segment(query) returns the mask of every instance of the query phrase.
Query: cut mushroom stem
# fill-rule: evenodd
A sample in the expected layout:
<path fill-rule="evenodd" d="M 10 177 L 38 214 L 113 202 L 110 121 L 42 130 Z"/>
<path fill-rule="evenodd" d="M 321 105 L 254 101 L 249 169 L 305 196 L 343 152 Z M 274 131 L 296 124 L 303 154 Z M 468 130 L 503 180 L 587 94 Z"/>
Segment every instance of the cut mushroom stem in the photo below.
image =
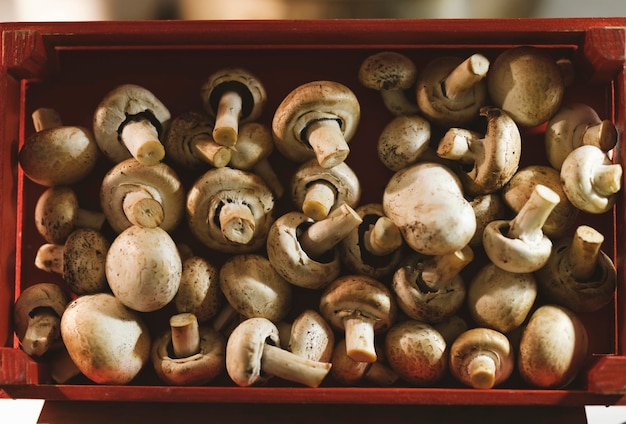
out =
<path fill-rule="evenodd" d="M 65 245 L 46 243 L 39 247 L 35 259 L 35 266 L 39 269 L 58 274 L 63 276 L 64 263 L 63 256 Z"/>
<path fill-rule="evenodd" d="M 354 311 L 343 318 L 343 322 L 345 331 L 346 349 L 348 356 L 354 360 L 359 362 L 374 363 L 377 359 L 374 341 L 374 323 L 375 319 L 364 315 L 358 311 Z"/>
<path fill-rule="evenodd" d="M 567 261 L 570 266 L 570 272 L 576 281 L 587 281 L 591 280 L 597 268 L 599 259 L 601 246 L 604 240 L 604 236 L 599 232 L 588 226 L 579 226 L 575 233 L 570 247 L 568 253 L 568 257 Z"/>
<path fill-rule="evenodd" d="M 238 321 L 240 315 L 238 311 L 234 308 L 227 301 L 222 308 L 212 321 L 212 328 L 224 334 L 229 334 L 232 330 Z"/>
<path fill-rule="evenodd" d="M 200 336 L 198 322 L 196 316 L 190 313 L 183 313 L 172 316 L 169 321 L 171 330 L 172 344 L 175 357 L 180 358 L 186 358 L 191 356 L 200 352 Z"/>
<path fill-rule="evenodd" d="M 40 308 L 32 311 L 30 317 L 24 338 L 21 343 L 24 351 L 33 356 L 41 356 L 47 351 L 52 343 L 60 337 L 60 318 L 52 308 Z"/>
<path fill-rule="evenodd" d="M 32 119 L 34 127 L 36 132 L 42 131 L 46 129 L 54 128 L 62 126 L 62 120 L 59 114 L 55 109 L 49 108 L 39 108 L 32 113 Z"/>
<path fill-rule="evenodd" d="M 246 244 L 250 242 L 254 236 L 255 228 L 255 219 L 249 207 L 244 204 L 238 203 L 225 203 L 220 210 L 219 217 L 221 232 L 226 239 L 232 242 L 242 244 Z"/>
<path fill-rule="evenodd" d="M 402 245 L 403 239 L 399 228 L 394 224 L 392 220 L 382 215 L 365 233 L 364 242 L 365 249 L 372 254 L 378 256 L 383 256 L 395 251 Z"/>
<path fill-rule="evenodd" d="M 227 147 L 219 144 L 212 138 L 206 135 L 196 135 L 190 143 L 192 149 L 196 156 L 207 163 L 212 165 L 217 168 L 225 166 L 228 164 L 231 158 L 231 150 Z"/>
<path fill-rule="evenodd" d="M 293 382 L 299 383 L 311 387 L 318 387 L 327 375 L 331 367 L 331 363 L 314 361 L 267 343 L 263 347 L 263 353 L 261 359 L 261 367 L 265 373 Z"/>
<path fill-rule="evenodd" d="M 605 119 L 598 124 L 585 126 L 583 135 L 582 136 L 582 145 L 594 145 L 606 152 L 614 148 L 617 140 L 617 131 L 615 125 L 612 121 Z"/>
<path fill-rule="evenodd" d="M 621 189 L 622 167 L 618 164 L 601 164 L 593 169 L 591 177 L 593 186 L 598 194 L 605 196 L 609 196 L 615 194 Z"/>
<path fill-rule="evenodd" d="M 218 144 L 229 147 L 233 147 L 236 143 L 238 134 L 239 120 L 241 115 L 243 104 L 241 96 L 235 91 L 225 91 L 221 96 L 218 105 L 216 116 L 215 126 L 213 132 L 213 137 Z"/>
<path fill-rule="evenodd" d="M 510 221 L 507 236 L 511 238 L 525 240 L 540 240 L 543 236 L 542 228 L 547 218 L 555 207 L 559 202 L 560 198 L 557 193 L 545 186 L 538 184 L 533 191 L 527 201 L 516 216 Z"/>
<path fill-rule="evenodd" d="M 349 154 L 350 149 L 345 139 L 338 120 L 334 119 L 320 119 L 309 124 L 306 129 L 306 139 L 311 146 L 320 165 L 324 168 L 331 168 L 343 162 Z"/>
<path fill-rule="evenodd" d="M 490 64 L 489 60 L 484 56 L 480 54 L 474 54 L 465 60 L 452 71 L 442 83 L 443 91 L 448 98 L 453 99 L 457 94 L 472 88 L 477 83 L 485 78 Z"/>
<path fill-rule="evenodd" d="M 312 183 L 307 189 L 302 205 L 302 211 L 308 216 L 318 221 L 327 216 L 334 205 L 335 205 L 337 194 L 335 187 L 327 181 L 319 180 Z"/>
<path fill-rule="evenodd" d="M 144 165 L 153 165 L 161 161 L 165 155 L 165 150 L 163 145 L 160 141 L 158 131 L 149 119 L 142 119 L 138 120 L 132 120 L 126 123 L 122 128 L 120 136 L 123 143 L 134 158 Z"/>
<path fill-rule="evenodd" d="M 474 260 L 474 256 L 473 251 L 469 245 L 462 249 L 448 254 L 434 256 L 424 261 L 423 269 L 421 273 L 421 281 L 427 285 L 431 289 L 435 291 L 440 288 L 440 283 L 448 281 L 455 277 L 467 265 Z"/>
<path fill-rule="evenodd" d="M 162 224 L 164 217 L 164 212 L 162 204 L 157 200 L 146 190 L 137 187 L 137 190 L 128 192 L 124 198 L 122 203 L 122 207 L 125 214 L 131 224 L 151 228 L 157 227 Z"/>
<path fill-rule="evenodd" d="M 303 250 L 312 258 L 318 258 L 338 244 L 344 238 L 355 228 L 362 223 L 362 219 L 355 210 L 346 204 L 335 210 L 325 219 L 314 223 L 300 236 L 300 243 Z"/>

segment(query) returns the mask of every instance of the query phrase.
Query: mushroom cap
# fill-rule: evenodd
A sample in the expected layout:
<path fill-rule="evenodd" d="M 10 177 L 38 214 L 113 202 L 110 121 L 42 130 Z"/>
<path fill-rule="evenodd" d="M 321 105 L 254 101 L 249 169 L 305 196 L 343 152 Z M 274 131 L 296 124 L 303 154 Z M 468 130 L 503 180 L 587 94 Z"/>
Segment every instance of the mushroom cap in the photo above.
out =
<path fill-rule="evenodd" d="M 258 317 L 263 317 L 273 322 L 277 322 L 285 318 L 291 307 L 293 294 L 292 285 L 276 272 L 269 260 L 264 256 L 257 254 L 242 254 L 232 256 L 226 260 L 220 268 L 219 277 L 221 290 L 231 306 L 239 313 L 247 318 Z"/>
<path fill-rule="evenodd" d="M 492 221 L 505 219 L 508 217 L 509 213 L 500 192 L 496 192 L 477 196 L 471 199 L 470 203 L 474 211 L 476 218 L 476 232 L 468 244 L 472 247 L 481 246 L 482 244 L 484 228 Z"/>
<path fill-rule="evenodd" d="M 93 126 L 95 139 L 103 154 L 110 160 L 116 163 L 132 157 L 130 152 L 119 139 L 121 130 L 125 123 L 137 118 L 142 117 L 149 120 L 159 133 L 164 125 L 168 123 L 171 117 L 169 110 L 152 92 L 141 86 L 133 84 L 124 84 L 116 87 L 104 97 L 94 113 Z"/>
<path fill-rule="evenodd" d="M 377 141 L 377 153 L 378 157 L 385 166 L 393 171 L 397 171 L 416 162 L 424 152 L 428 149 L 431 135 L 431 127 L 429 121 L 418 115 L 410 115 L 408 116 L 398 116 L 392 119 L 383 129 Z"/>
<path fill-rule="evenodd" d="M 305 138 L 307 126 L 312 122 L 323 120 L 336 120 L 346 142 L 350 141 L 357 129 L 360 118 L 360 105 L 356 96 L 349 88 L 340 83 L 332 81 L 311 81 L 295 88 L 284 98 L 275 111 L 272 123 L 272 130 L 276 149 L 289 160 L 300 163 L 316 157 L 314 152 Z"/>
<path fill-rule="evenodd" d="M 163 142 L 167 157 L 175 165 L 181 168 L 182 170 L 195 171 L 203 170 L 209 167 L 208 163 L 204 161 L 194 153 L 192 146 L 192 142 L 197 136 L 212 137 L 213 123 L 207 115 L 193 111 L 188 111 L 175 117 L 170 121 L 163 138 Z"/>
<path fill-rule="evenodd" d="M 260 317 L 245 319 L 233 330 L 228 339 L 226 347 L 226 368 L 228 374 L 235 384 L 244 387 L 263 383 L 268 380 L 271 376 L 263 373 L 261 367 L 261 361 L 264 345 L 268 343 L 275 346 L 280 346 L 279 333 L 276 327 L 270 320 Z"/>
<path fill-rule="evenodd" d="M 58 284 L 44 282 L 31 285 L 22 291 L 19 295 L 14 305 L 13 316 L 15 328 L 15 334 L 21 342 L 26 334 L 30 318 L 30 314 L 37 309 L 42 308 L 50 308 L 60 317 L 62 316 L 66 307 L 70 301 L 70 297 Z"/>
<path fill-rule="evenodd" d="M 356 361 L 347 355 L 346 340 L 342 337 L 336 344 L 332 352 L 332 355 L 330 361 L 332 365 L 330 370 L 330 374 L 335 381 L 342 385 L 353 385 L 359 383 L 364 377 L 372 363 Z"/>
<path fill-rule="evenodd" d="M 330 362 L 335 344 L 335 336 L 332 328 L 328 322 L 323 318 L 321 314 L 312 309 L 306 309 L 297 316 L 292 322 L 288 344 L 288 350 L 295 354 L 317 362 Z"/>
<path fill-rule="evenodd" d="M 65 282 L 75 294 L 80 295 L 107 291 L 109 287 L 106 276 L 105 265 L 107 253 L 110 246 L 109 240 L 100 232 L 94 229 L 80 228 L 74 231 L 68 236 L 63 248 L 63 278 Z"/>
<path fill-rule="evenodd" d="M 416 66 L 411 59 L 400 53 L 392 51 L 382 51 L 371 55 L 364 59 L 359 68 L 358 75 L 359 80 L 365 87 L 380 91 L 383 90 L 406 90 L 412 87 L 415 83 L 418 74 Z"/>
<path fill-rule="evenodd" d="M 177 310 L 180 313 L 188 312 L 194 314 L 199 322 L 205 322 L 218 313 L 223 302 L 223 296 L 219 284 L 219 268 L 203 257 L 193 256 L 183 260 L 181 277 L 179 287 L 174 298 L 174 303 Z"/>
<path fill-rule="evenodd" d="M 232 152 L 231 159 L 228 165 L 234 168 L 245 170 L 251 170 L 258 163 L 269 156 L 272 152 L 274 148 L 274 143 L 271 130 L 268 126 L 259 122 L 249 122 L 242 124 L 239 128 L 238 137 L 236 147 Z"/>
<path fill-rule="evenodd" d="M 39 196 L 35 208 L 35 224 L 39 233 L 48 243 L 57 244 L 63 244 L 70 233 L 75 229 L 79 208 L 79 204 L 76 194 L 72 188 L 65 186 L 54 186 L 47 189 Z"/>

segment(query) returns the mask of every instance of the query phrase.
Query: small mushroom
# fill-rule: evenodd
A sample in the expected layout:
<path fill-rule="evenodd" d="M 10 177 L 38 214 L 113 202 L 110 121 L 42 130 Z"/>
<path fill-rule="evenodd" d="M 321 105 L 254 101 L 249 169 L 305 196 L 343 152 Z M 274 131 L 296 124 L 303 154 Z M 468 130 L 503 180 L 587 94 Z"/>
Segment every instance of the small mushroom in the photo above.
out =
<path fill-rule="evenodd" d="M 164 332 L 154 340 L 151 349 L 151 360 L 157 376 L 166 383 L 176 385 L 201 385 L 209 383 L 222 373 L 225 368 L 225 351 L 226 341 L 220 333 L 207 326 L 200 327 L 195 316 L 190 313 L 183 313 L 172 316 L 169 321 L 170 329 Z"/>
<path fill-rule="evenodd" d="M 182 269 L 179 287 L 174 298 L 174 303 L 178 313 L 193 313 L 199 323 L 206 322 L 217 314 L 223 303 L 223 295 L 219 286 L 219 270 L 217 266 L 208 260 L 202 257 L 194 255 L 183 259 L 181 254 L 182 264 Z"/>
<path fill-rule="evenodd" d="M 365 58 L 359 67 L 358 76 L 359 82 L 368 88 L 379 91 L 385 107 L 394 115 L 399 116 L 416 114 L 419 110 L 413 97 L 412 89 L 414 89 L 418 74 L 416 66 L 410 58 L 403 54 L 392 51 L 381 51 Z"/>
<path fill-rule="evenodd" d="M 343 338 L 337 342 L 332 352 L 332 356 L 330 360 L 332 365 L 330 375 L 335 381 L 344 386 L 353 385 L 363 382 L 379 387 L 388 387 L 393 385 L 399 378 L 398 374 L 387 364 L 381 360 L 382 355 L 377 351 L 377 360 L 374 362 L 358 362 L 348 356 L 346 348 L 346 342 Z"/>
<path fill-rule="evenodd" d="M 273 221 L 274 197 L 270 189 L 260 177 L 252 173 L 228 167 L 210 169 L 199 178 L 188 191 L 186 206 L 188 223 L 193 235 L 207 247 L 226 253 L 250 253 L 264 246 L 268 231 Z"/>
<path fill-rule="evenodd" d="M 557 193 L 543 185 L 537 184 L 534 188 L 532 193 L 524 205 L 512 220 L 496 220 L 488 224 L 483 233 L 483 246 L 486 254 L 493 263 L 504 270 L 521 273 L 536 271 L 546 263 L 551 253 L 552 245 L 550 238 L 543 233 L 542 228 L 548 216 L 560 199 Z"/>
<path fill-rule="evenodd" d="M 85 179 L 95 168 L 99 155 L 98 146 L 91 131 L 83 127 L 62 125 L 60 117 L 55 110 L 47 108 L 40 108 L 33 112 L 32 117 L 36 132 L 26 139 L 19 151 L 18 160 L 24 174 L 33 182 L 48 187 L 63 185 L 72 185 Z"/>
<path fill-rule="evenodd" d="M 359 179 L 354 171 L 344 162 L 330 168 L 325 168 L 319 165 L 317 161 L 313 159 L 306 162 L 299 167 L 293 175 L 290 182 L 290 190 L 293 203 L 299 207 L 305 215 L 316 221 L 326 218 L 330 212 L 345 203 L 351 207 L 356 207 L 361 197 L 361 187 Z"/>
<path fill-rule="evenodd" d="M 505 335 L 498 331 L 490 328 L 477 327 L 468 330 L 459 335 L 450 347 L 450 372 L 460 382 L 476 389 L 490 389 L 506 381 L 511 375 L 515 367 L 514 354 L 510 341 Z"/>
<path fill-rule="evenodd" d="M 418 115 L 397 116 L 389 122 L 383 129 L 377 141 L 377 154 L 382 163 L 389 169 L 395 172 L 416 162 L 429 147 L 431 132 L 431 127 L 429 121 Z"/>
<path fill-rule="evenodd" d="M 160 140 L 163 131 L 163 127 L 167 125 L 171 117 L 169 110 L 152 92 L 141 86 L 133 84 L 123 84 L 108 92 L 98 106 L 94 114 L 93 124 L 95 139 L 103 154 L 110 160 L 117 163 L 132 157 L 142 164 L 148 166 L 154 165 L 160 162 L 165 156 L 165 149 Z"/>
<path fill-rule="evenodd" d="M 490 63 L 486 57 L 480 54 L 474 54 L 465 59 L 453 56 L 441 56 L 428 62 L 419 74 L 416 86 L 417 105 L 422 114 L 433 124 L 445 127 L 455 126 L 467 124 L 477 118 L 479 110 L 487 103 L 487 87 L 485 78 L 489 69 Z"/>
<path fill-rule="evenodd" d="M 290 160 L 299 163 L 316 158 L 321 167 L 328 168 L 333 167 L 344 161 L 350 152 L 348 144 L 356 131 L 360 118 L 360 105 L 356 96 L 349 88 L 340 83 L 332 81 L 313 81 L 301 85 L 294 89 L 284 98 L 275 111 L 272 123 L 273 136 L 277 150 Z"/>
<path fill-rule="evenodd" d="M 96 230 L 80 228 L 70 233 L 64 244 L 44 244 L 38 249 L 35 260 L 35 266 L 40 269 L 60 275 L 73 293 L 79 295 L 107 291 L 109 287 L 107 281 L 105 271 L 105 262 L 110 243 L 102 233 Z"/>
<path fill-rule="evenodd" d="M 109 293 L 97 293 L 78 297 L 68 305 L 61 319 L 61 334 L 69 355 L 83 375 L 98 384 L 121 385 L 130 383 L 146 365 L 150 358 L 151 338 L 148 326 L 140 314 L 124 306 L 118 298 Z"/>
<path fill-rule="evenodd" d="M 562 165 L 560 176 L 564 191 L 570 202 L 580 210 L 593 214 L 600 214 L 606 212 L 612 208 L 615 202 L 617 193 L 621 190 L 622 184 L 621 180 L 623 172 L 621 164 L 613 163 L 606 152 L 593 145 L 584 145 L 575 149 L 567 156 Z"/>
<path fill-rule="evenodd" d="M 359 275 L 344 275 L 337 278 L 326 287 L 320 298 L 319 310 L 322 315 L 334 328 L 345 331 L 347 355 L 354 360 L 360 362 L 375 362 L 377 358 L 374 342 L 375 334 L 385 333 L 394 323 L 397 315 L 397 307 L 392 294 L 386 286 L 377 280 L 367 276 Z"/>
<path fill-rule="evenodd" d="M 513 176 L 517 171 L 521 156 L 521 137 L 518 127 L 508 114 L 500 109 L 492 107 L 482 107 L 479 114 L 487 119 L 487 130 L 484 137 L 477 137 L 475 132 L 459 128 L 450 128 L 438 144 L 437 154 L 442 157 L 459 163 L 459 177 L 467 195 L 474 196 L 490 193 L 500 190 Z"/>
<path fill-rule="evenodd" d="M 60 326 L 61 318 L 67 305 L 70 301 L 70 297 L 55 283 L 37 283 L 28 287 L 21 292 L 15 302 L 13 314 L 15 326 L 15 333 L 23 351 L 34 357 L 40 357 L 50 350 L 56 344 L 61 344 L 61 333 Z"/>
<path fill-rule="evenodd" d="M 212 134 L 215 141 L 219 144 L 232 148 L 236 143 L 240 123 L 257 120 L 263 111 L 267 98 L 265 89 L 259 78 L 244 68 L 224 68 L 211 74 L 201 88 L 201 96 L 205 110 L 215 118 L 215 126 Z"/>
<path fill-rule="evenodd" d="M 584 325 L 578 316 L 568 309 L 559 305 L 546 304 L 538 308 L 531 316 L 521 336 L 517 365 L 520 374 L 527 383 L 540 388 L 561 388 L 570 383 L 576 376 L 585 362 L 588 350 L 588 336 Z"/>
<path fill-rule="evenodd" d="M 182 263 L 176 245 L 169 234 L 159 227 L 151 228 L 131 226 L 119 234 L 111 244 L 106 257 L 105 269 L 107 280 L 113 293 L 125 306 L 140 312 L 151 312 L 163 308 L 172 301 L 179 287 L 182 270 Z"/>
<path fill-rule="evenodd" d="M 576 313 L 583 313 L 596 311 L 610 303 L 614 298 L 617 278 L 615 265 L 609 256 L 600 249 L 605 237 L 591 226 L 582 225 L 577 228 L 573 237 L 564 238 L 555 243 L 550 259 L 536 274 L 540 289 L 550 300 L 571 310 Z"/>
<path fill-rule="evenodd" d="M 482 246 L 484 228 L 491 222 L 495 220 L 502 220 L 508 218 L 509 212 L 501 195 L 501 191 L 495 192 L 477 196 L 469 199 L 470 204 L 474 212 L 476 219 L 476 230 L 469 242 L 469 246 L 474 247 Z"/>
<path fill-rule="evenodd" d="M 547 158 L 551 166 L 560 171 L 563 162 L 569 153 L 576 148 L 585 145 L 594 145 L 606 153 L 615 147 L 618 135 L 615 125 L 608 119 L 601 120 L 597 112 L 590 106 L 583 103 L 575 102 L 563 105 L 548 122 L 545 132 L 545 146 Z"/>
<path fill-rule="evenodd" d="M 89 210 L 80 207 L 76 193 L 72 188 L 65 186 L 55 186 L 47 189 L 41 194 L 37 201 L 35 208 L 35 224 L 39 233 L 48 243 L 59 244 L 63 244 L 71 232 L 79 228 L 88 228 L 96 230 L 100 230 L 104 224 L 106 217 L 102 212 Z"/>
<path fill-rule="evenodd" d="M 290 326 L 289 336 L 287 341 L 288 350 L 295 354 L 299 355 L 311 360 L 323 362 L 330 362 L 335 344 L 335 336 L 332 328 L 328 322 L 322 317 L 320 313 L 312 309 L 306 309 L 299 314 L 293 321 Z"/>
<path fill-rule="evenodd" d="M 113 230 L 118 233 L 133 225 L 152 228 L 159 227 L 166 231 L 171 232 L 176 229 L 184 217 L 185 190 L 177 173 L 169 166 L 164 163 L 147 166 L 131 158 L 118 163 L 110 169 L 104 177 L 100 189 L 100 203 L 102 211 Z"/>
<path fill-rule="evenodd" d="M 261 317 L 246 319 L 235 328 L 228 339 L 226 349 L 226 367 L 228 374 L 235 384 L 242 387 L 262 384 L 274 376 L 292 382 L 311 387 L 318 387 L 325 378 L 331 367 L 330 363 L 310 360 L 281 348 L 278 330 L 271 321 Z"/>

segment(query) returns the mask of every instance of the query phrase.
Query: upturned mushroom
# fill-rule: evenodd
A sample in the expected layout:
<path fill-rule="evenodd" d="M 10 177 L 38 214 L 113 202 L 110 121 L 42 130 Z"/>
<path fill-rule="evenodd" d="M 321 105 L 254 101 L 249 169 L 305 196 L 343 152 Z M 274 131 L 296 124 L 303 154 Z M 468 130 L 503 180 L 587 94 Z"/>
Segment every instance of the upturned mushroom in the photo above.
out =
<path fill-rule="evenodd" d="M 318 387 L 326 377 L 331 367 L 330 363 L 310 360 L 281 348 L 278 330 L 273 323 L 265 318 L 258 317 L 245 320 L 236 327 L 228 338 L 226 349 L 226 371 L 235 384 L 242 387 L 262 384 L 272 377 L 277 377 L 292 382 L 311 387 Z"/>
<path fill-rule="evenodd" d="M 313 309 L 306 309 L 298 314 L 289 326 L 289 332 L 286 340 L 281 339 L 282 343 L 286 344 L 288 350 L 295 354 L 299 355 L 311 360 L 323 362 L 330 362 L 335 344 L 335 334 L 330 324 L 324 319 L 320 313 Z"/>
<path fill-rule="evenodd" d="M 209 383 L 221 374 L 225 368 L 225 351 L 226 341 L 223 335 L 207 326 L 200 326 L 195 316 L 191 312 L 173 315 L 169 320 L 170 328 L 155 339 L 152 344 L 151 351 L 151 359 L 155 372 L 160 379 L 168 384 L 177 385 L 203 385 Z"/>
<path fill-rule="evenodd" d="M 486 78 L 490 65 L 489 60 L 481 54 L 476 53 L 464 59 L 456 56 L 441 56 L 428 62 L 420 72 L 416 84 L 417 103 L 420 111 L 431 123 L 445 127 L 463 125 L 468 123 L 477 118 L 480 108 L 484 106 L 488 101 Z"/>
<path fill-rule="evenodd" d="M 428 148 L 431 136 L 431 127 L 429 121 L 418 115 L 407 115 L 396 117 L 389 122 L 383 129 L 377 141 L 377 156 L 386 167 L 395 172 L 416 162 Z"/>
<path fill-rule="evenodd" d="M 217 314 L 225 301 L 219 285 L 219 269 L 217 265 L 205 258 L 193 254 L 189 257 L 183 258 L 181 254 L 182 264 L 182 269 L 179 287 L 173 300 L 176 309 L 178 313 L 192 313 L 200 323 L 205 323 Z"/>
<path fill-rule="evenodd" d="M 25 176 L 37 184 L 48 187 L 75 184 L 85 179 L 94 169 L 100 154 L 98 146 L 91 131 L 84 127 L 63 125 L 59 115 L 55 110 L 47 108 L 41 108 L 33 111 L 32 118 L 36 132 L 27 138 L 19 150 L 18 161 Z"/>
<path fill-rule="evenodd" d="M 541 291 L 553 302 L 566 307 L 576 313 L 583 313 L 596 311 L 610 303 L 614 299 L 617 278 L 615 265 L 609 256 L 600 249 L 605 237 L 591 226 L 581 225 L 576 230 L 573 237 L 564 238 L 555 243 L 551 256 L 546 264 L 535 273 Z"/>
<path fill-rule="evenodd" d="M 150 358 L 151 338 L 148 326 L 140 314 L 124 306 L 117 297 L 109 293 L 98 293 L 78 297 L 68 305 L 61 319 L 61 334 L 69 355 L 84 376 L 99 384 L 122 385 L 130 383 L 146 365 Z"/>
<path fill-rule="evenodd" d="M 165 149 L 160 138 L 171 117 L 169 110 L 153 93 L 146 88 L 135 84 L 124 84 L 116 87 L 106 94 L 94 112 L 93 129 L 96 142 L 105 156 L 113 162 L 117 163 L 132 157 L 142 164 L 148 166 L 158 164 L 165 157 Z"/>
<path fill-rule="evenodd" d="M 377 358 L 374 341 L 375 335 L 384 333 L 394 324 L 397 316 L 397 308 L 395 300 L 391 292 L 384 284 L 373 278 L 361 275 L 343 275 L 331 282 L 324 290 L 320 299 L 319 310 L 322 315 L 335 329 L 344 331 L 346 342 L 347 355 L 354 360 L 360 362 L 375 362 Z"/>
<path fill-rule="evenodd" d="M 557 193 L 543 185 L 537 184 L 534 188 L 532 193 L 524 205 L 512 220 L 496 220 L 488 224 L 483 233 L 483 247 L 489 259 L 497 266 L 507 271 L 520 273 L 533 272 L 539 269 L 547 262 L 552 250 L 552 240 L 541 230 L 548 216 L 560 199 Z"/>
<path fill-rule="evenodd" d="M 493 329 L 481 327 L 476 327 L 468 330 L 459 335 L 450 347 L 450 372 L 460 382 L 468 386 L 478 389 L 490 389 L 503 383 L 510 377 L 515 367 L 514 353 L 509 339 L 502 333 Z"/>
<path fill-rule="evenodd" d="M 606 152 L 593 145 L 583 145 L 573 150 L 566 158 L 561 167 L 560 176 L 564 192 L 571 203 L 580 210 L 593 214 L 600 214 L 606 212 L 612 208 L 615 202 L 617 193 L 621 190 L 623 170 L 621 164 L 613 163 Z"/>
<path fill-rule="evenodd" d="M 212 134 L 215 141 L 219 144 L 232 148 L 236 143 L 240 124 L 246 122 L 257 120 L 261 115 L 267 100 L 265 88 L 259 78 L 246 69 L 234 67 L 219 70 L 211 74 L 201 88 L 201 98 L 206 111 L 215 118 L 215 124 Z"/>
<path fill-rule="evenodd" d="M 447 159 L 457 161 L 458 165 L 458 173 L 466 195 L 475 196 L 494 192 L 499 190 L 511 179 L 518 169 L 521 156 L 521 136 L 517 126 L 507 113 L 500 109 L 492 107 L 482 107 L 479 115 L 487 119 L 487 130 L 483 137 L 478 136 L 475 132 L 460 128 L 453 127 L 448 130 L 438 144 L 437 155 Z"/>
<path fill-rule="evenodd" d="M 441 255 L 460 250 L 468 244 L 476 231 L 476 219 L 471 204 L 465 199 L 459 178 L 446 166 L 433 162 L 419 162 L 397 172 L 391 177 L 384 190 L 382 202 L 384 212 L 401 231 L 407 244 L 417 252 L 426 255 Z"/>
<path fill-rule="evenodd" d="M 417 114 L 418 108 L 413 93 L 418 73 L 417 68 L 411 59 L 405 55 L 394 51 L 381 51 L 366 57 L 359 67 L 358 76 L 359 82 L 368 88 L 379 91 L 384 105 L 393 115 L 400 116 Z"/>
<path fill-rule="evenodd" d="M 187 221 L 194 236 L 207 247 L 226 253 L 250 253 L 264 246 L 269 229 L 273 222 L 274 196 L 262 178 L 252 173 L 228 167 L 209 169 L 196 181 L 188 191 L 186 203 Z"/>
<path fill-rule="evenodd" d="M 377 351 L 377 360 L 374 362 L 358 362 L 348 356 L 346 348 L 346 341 L 342 338 L 337 342 L 335 347 L 332 352 L 332 356 L 330 360 L 332 367 L 330 371 L 330 375 L 336 383 L 346 386 L 350 386 L 364 383 L 378 387 L 388 387 L 393 385 L 399 378 L 398 374 L 386 363 L 381 359 L 384 355 Z"/>
<path fill-rule="evenodd" d="M 168 165 L 164 163 L 147 166 L 132 158 L 118 163 L 110 169 L 104 177 L 100 189 L 100 203 L 102 211 L 113 230 L 118 233 L 133 225 L 141 226 L 150 228 L 159 227 L 169 232 L 173 232 L 184 218 L 185 189 L 177 173 Z"/>
<path fill-rule="evenodd" d="M 106 257 L 105 270 L 108 283 L 113 293 L 125 306 L 140 312 L 150 312 L 158 310 L 164 307 L 172 301 L 179 287 L 182 270 L 182 262 L 175 243 L 167 232 L 159 227 L 151 228 L 131 226 L 119 234 L 112 242 Z"/>
<path fill-rule="evenodd" d="M 346 86 L 338 82 L 322 80 L 309 82 L 301 85 L 292 90 L 281 102 L 275 111 L 272 123 L 272 128 L 275 145 L 278 151 L 289 160 L 300 163 L 316 157 L 321 167 L 328 168 L 333 167 L 344 161 L 349 154 L 350 150 L 348 143 L 356 132 L 360 118 L 360 104 L 355 94 Z"/>
<path fill-rule="evenodd" d="M 302 164 L 291 177 L 290 184 L 291 201 L 306 215 L 316 221 L 326 218 L 330 212 L 345 203 L 351 207 L 356 207 L 361 197 L 361 187 L 359 179 L 353 169 L 344 162 L 330 168 L 323 168 L 314 158 Z"/>
<path fill-rule="evenodd" d="M 57 284 L 44 282 L 31 285 L 20 293 L 14 305 L 13 316 L 15 328 L 15 334 L 23 351 L 33 357 L 40 357 L 57 345 L 62 344 L 60 324 L 62 315 L 71 299 L 69 295 Z"/>

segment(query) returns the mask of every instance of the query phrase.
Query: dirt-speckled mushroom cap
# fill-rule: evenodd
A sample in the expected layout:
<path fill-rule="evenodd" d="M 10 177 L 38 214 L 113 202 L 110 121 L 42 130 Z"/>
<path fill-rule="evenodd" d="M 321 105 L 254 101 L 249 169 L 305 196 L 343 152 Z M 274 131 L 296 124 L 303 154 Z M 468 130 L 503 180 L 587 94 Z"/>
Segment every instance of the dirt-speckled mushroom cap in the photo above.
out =
<path fill-rule="evenodd" d="M 428 148 L 431 136 L 431 126 L 428 120 L 418 115 L 410 115 L 406 116 L 398 116 L 391 120 L 382 130 L 377 141 L 377 153 L 378 157 L 385 166 L 393 171 L 397 171 L 416 162 Z"/>
<path fill-rule="evenodd" d="M 192 256 L 183 260 L 182 265 L 182 271 L 179 288 L 174 298 L 174 303 L 176 308 L 179 313 L 193 313 L 200 323 L 205 322 L 217 314 L 223 303 L 223 295 L 219 286 L 219 270 L 217 266 L 205 258 L 197 256 Z"/>
<path fill-rule="evenodd" d="M 72 232 L 68 237 L 64 245 L 63 256 L 63 278 L 65 282 L 75 294 L 80 295 L 108 291 L 109 287 L 106 276 L 105 267 L 106 258 L 110 244 L 109 240 L 100 232 L 96 230 L 83 228 L 79 228 Z"/>
<path fill-rule="evenodd" d="M 335 336 L 332 328 L 328 322 L 324 319 L 320 313 L 313 309 L 306 309 L 293 320 L 290 331 L 290 336 L 288 342 L 288 350 L 295 354 L 303 356 L 313 361 L 326 362 L 330 361 L 335 343 Z"/>

